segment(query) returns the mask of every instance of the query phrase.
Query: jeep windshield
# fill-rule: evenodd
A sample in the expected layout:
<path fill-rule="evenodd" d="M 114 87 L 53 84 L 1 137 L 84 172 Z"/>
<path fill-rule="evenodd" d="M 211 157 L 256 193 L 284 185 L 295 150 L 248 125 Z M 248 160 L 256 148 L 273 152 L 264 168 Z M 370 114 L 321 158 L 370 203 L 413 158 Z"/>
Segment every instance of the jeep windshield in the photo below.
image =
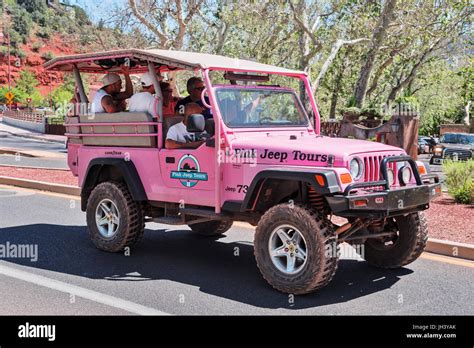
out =
<path fill-rule="evenodd" d="M 473 135 L 469 134 L 464 134 L 446 133 L 448 134 L 444 134 L 441 138 L 441 143 L 458 144 L 474 144 L 474 133 Z"/>
<path fill-rule="evenodd" d="M 238 88 L 233 87 L 229 88 L 222 87 L 216 90 L 217 100 L 225 124 L 229 127 L 238 128 L 245 127 L 256 128 L 304 126 L 308 126 L 308 118 L 304 109 L 296 94 L 292 91 L 281 89 L 271 89 L 267 87 L 257 88 L 250 87 Z"/>

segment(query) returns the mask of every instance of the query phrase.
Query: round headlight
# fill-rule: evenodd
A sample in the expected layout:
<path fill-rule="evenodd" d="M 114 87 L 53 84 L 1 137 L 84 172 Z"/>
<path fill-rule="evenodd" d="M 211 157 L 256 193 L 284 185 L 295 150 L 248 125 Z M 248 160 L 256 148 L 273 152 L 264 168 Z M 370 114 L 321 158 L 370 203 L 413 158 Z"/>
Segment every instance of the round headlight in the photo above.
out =
<path fill-rule="evenodd" d="M 389 168 L 387 170 L 388 177 L 387 178 L 389 186 L 392 186 L 394 183 L 394 173 L 393 169 Z"/>
<path fill-rule="evenodd" d="M 350 173 L 354 181 L 356 181 L 360 179 L 363 173 L 363 168 L 362 161 L 358 158 L 353 158 L 350 162 Z"/>
<path fill-rule="evenodd" d="M 400 180 L 402 185 L 405 185 L 409 183 L 411 179 L 412 174 L 410 169 L 408 166 L 404 166 L 404 167 L 400 169 L 399 176 Z"/>

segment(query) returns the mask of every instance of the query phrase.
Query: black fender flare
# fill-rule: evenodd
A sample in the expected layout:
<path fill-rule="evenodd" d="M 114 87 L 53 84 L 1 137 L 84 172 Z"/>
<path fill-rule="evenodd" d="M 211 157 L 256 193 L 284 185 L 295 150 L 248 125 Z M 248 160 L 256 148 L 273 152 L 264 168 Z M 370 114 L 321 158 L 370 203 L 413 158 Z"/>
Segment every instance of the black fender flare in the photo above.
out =
<path fill-rule="evenodd" d="M 290 169 L 284 170 L 273 169 L 271 170 L 265 170 L 258 173 L 251 182 L 241 206 L 241 211 L 243 212 L 252 209 L 253 203 L 259 196 L 260 190 L 266 178 L 267 179 L 273 179 L 305 182 L 311 185 L 317 193 L 324 195 L 340 192 L 341 189 L 334 171 L 326 169 L 317 169 L 309 171 L 295 171 Z M 324 179 L 324 186 L 321 186 L 317 181 L 315 175 L 320 174 Z"/>
<path fill-rule="evenodd" d="M 85 211 L 86 209 L 88 198 L 93 189 L 96 185 L 99 176 L 104 166 L 111 166 L 116 168 L 121 172 L 125 182 L 132 196 L 135 201 L 144 201 L 148 200 L 147 195 L 137 170 L 133 162 L 124 160 L 123 158 L 95 158 L 89 163 L 81 189 L 81 210 Z"/>

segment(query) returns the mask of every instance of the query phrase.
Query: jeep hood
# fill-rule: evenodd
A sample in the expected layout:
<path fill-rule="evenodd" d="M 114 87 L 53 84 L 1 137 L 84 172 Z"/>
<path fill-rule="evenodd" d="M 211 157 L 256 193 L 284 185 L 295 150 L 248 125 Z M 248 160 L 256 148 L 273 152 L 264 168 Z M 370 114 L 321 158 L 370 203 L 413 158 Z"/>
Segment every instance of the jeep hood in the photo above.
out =
<path fill-rule="evenodd" d="M 402 149 L 376 142 L 343 138 L 336 138 L 312 135 L 304 132 L 290 132 L 282 134 L 278 134 L 263 132 L 251 134 L 247 133 L 236 134 L 230 145 L 230 149 L 232 154 L 238 157 L 255 158 L 257 163 L 266 164 L 279 164 L 283 163 L 297 165 L 325 165 L 330 155 L 334 156 L 335 162 L 346 162 L 347 158 L 354 155 L 371 154 L 380 154 L 388 152 L 391 154 L 402 154 L 406 153 Z"/>

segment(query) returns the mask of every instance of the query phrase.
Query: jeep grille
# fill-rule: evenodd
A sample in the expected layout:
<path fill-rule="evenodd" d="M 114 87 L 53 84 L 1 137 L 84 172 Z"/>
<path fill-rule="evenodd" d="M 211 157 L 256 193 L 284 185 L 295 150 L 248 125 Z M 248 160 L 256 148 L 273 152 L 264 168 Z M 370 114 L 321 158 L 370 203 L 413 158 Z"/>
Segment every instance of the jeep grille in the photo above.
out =
<path fill-rule="evenodd" d="M 458 159 L 461 160 L 467 160 L 471 158 L 471 151 L 462 149 L 448 149 L 448 148 L 444 150 L 444 158 L 450 158 L 455 157 L 455 154 L 457 154 Z"/>
<path fill-rule="evenodd" d="M 393 155 L 381 155 L 377 156 L 367 156 L 363 157 L 364 169 L 364 174 L 363 178 L 364 182 L 377 181 L 382 179 L 380 172 L 380 163 L 384 157 L 395 156 Z M 397 173 L 396 168 L 396 162 L 392 162 L 387 165 L 394 171 L 395 174 Z M 397 180 L 397 175 L 394 175 L 395 184 Z"/>

